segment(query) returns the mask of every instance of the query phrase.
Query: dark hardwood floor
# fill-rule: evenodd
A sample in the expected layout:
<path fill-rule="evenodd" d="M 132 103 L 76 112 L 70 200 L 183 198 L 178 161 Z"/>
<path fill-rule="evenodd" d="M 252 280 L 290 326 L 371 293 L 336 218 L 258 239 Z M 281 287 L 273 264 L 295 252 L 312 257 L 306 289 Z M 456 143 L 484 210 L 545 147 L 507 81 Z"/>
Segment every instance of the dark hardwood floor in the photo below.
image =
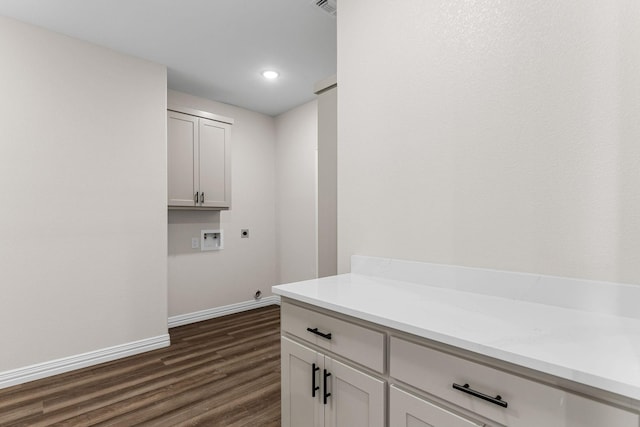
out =
<path fill-rule="evenodd" d="M 271 306 L 171 329 L 171 347 L 0 390 L 0 426 L 157 426 L 280 426 L 280 371 L 279 306 Z"/>

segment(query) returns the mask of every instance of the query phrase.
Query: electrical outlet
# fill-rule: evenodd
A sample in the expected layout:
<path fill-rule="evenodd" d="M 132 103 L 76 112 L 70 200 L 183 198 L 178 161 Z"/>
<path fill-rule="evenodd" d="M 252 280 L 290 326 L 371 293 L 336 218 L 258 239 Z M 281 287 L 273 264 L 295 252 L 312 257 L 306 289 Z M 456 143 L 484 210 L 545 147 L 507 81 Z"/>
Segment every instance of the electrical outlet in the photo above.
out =
<path fill-rule="evenodd" d="M 241 229 L 241 238 L 249 238 L 249 229 Z"/>
<path fill-rule="evenodd" d="M 198 238 L 192 238 L 192 249 L 198 249 L 200 244 L 200 239 Z"/>

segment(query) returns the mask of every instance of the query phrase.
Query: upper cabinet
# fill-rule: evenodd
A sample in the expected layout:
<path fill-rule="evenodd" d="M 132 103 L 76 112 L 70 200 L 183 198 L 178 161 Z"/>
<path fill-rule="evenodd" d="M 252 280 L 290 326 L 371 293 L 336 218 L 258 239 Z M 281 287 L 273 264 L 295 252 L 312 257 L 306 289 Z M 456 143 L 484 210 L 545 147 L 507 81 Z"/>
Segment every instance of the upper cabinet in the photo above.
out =
<path fill-rule="evenodd" d="M 231 153 L 230 138 L 232 119 L 196 110 L 172 107 L 167 111 L 168 165 L 168 205 L 170 209 L 208 209 L 212 210 L 229 209 L 231 205 Z"/>

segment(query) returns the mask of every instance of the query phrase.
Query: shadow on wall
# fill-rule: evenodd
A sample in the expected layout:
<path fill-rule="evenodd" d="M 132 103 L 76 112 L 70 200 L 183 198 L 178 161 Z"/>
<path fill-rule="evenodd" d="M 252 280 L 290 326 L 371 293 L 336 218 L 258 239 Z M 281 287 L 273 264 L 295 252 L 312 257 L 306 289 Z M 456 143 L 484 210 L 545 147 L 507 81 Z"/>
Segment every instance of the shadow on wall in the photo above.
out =
<path fill-rule="evenodd" d="M 191 244 L 193 238 L 200 239 L 200 231 L 207 229 L 220 229 L 220 211 L 184 211 L 170 210 L 168 214 L 168 255 L 180 255 L 200 253 L 200 249 L 194 249 Z"/>

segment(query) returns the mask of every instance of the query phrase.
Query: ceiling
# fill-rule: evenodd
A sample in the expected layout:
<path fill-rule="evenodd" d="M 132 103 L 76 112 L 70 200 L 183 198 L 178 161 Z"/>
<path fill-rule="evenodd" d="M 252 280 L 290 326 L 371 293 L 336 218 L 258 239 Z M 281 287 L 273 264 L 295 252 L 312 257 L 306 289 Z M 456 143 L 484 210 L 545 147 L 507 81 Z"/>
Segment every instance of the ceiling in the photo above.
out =
<path fill-rule="evenodd" d="M 168 84 L 169 88 L 274 116 L 313 99 L 313 84 L 336 73 L 336 18 L 316 7 L 314 0 L 0 0 L 0 14 L 132 55 L 167 65 L 168 71 Z M 273 81 L 264 79 L 260 73 L 268 68 L 280 72 L 280 77 Z"/>

